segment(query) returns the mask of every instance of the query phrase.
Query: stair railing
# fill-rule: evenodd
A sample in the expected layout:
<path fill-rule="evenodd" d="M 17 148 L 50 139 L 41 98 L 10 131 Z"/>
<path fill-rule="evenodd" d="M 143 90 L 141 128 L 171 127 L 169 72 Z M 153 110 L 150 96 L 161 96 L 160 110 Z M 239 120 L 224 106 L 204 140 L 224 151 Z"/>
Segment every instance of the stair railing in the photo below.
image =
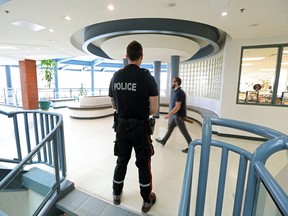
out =
<path fill-rule="evenodd" d="M 55 171 L 55 183 L 38 208 L 33 215 L 41 215 L 40 213 L 48 202 L 53 203 L 57 198 L 57 194 L 59 194 L 61 190 L 61 183 L 66 179 L 66 162 L 64 138 L 63 119 L 61 114 L 43 111 L 34 110 L 6 112 L 0 110 L 0 114 L 5 115 L 9 118 L 13 119 L 15 138 L 15 147 L 17 151 L 17 158 L 0 158 L 0 162 L 11 163 L 17 164 L 13 169 L 0 183 L 0 190 L 1 192 L 26 165 L 37 164 L 44 164 L 47 166 L 52 167 Z"/>
<path fill-rule="evenodd" d="M 193 172 L 195 148 L 197 146 L 201 147 L 198 183 L 196 198 L 196 206 L 194 215 L 203 216 L 205 205 L 210 152 L 212 146 L 221 149 L 221 157 L 216 202 L 215 211 L 214 215 L 218 216 L 222 215 L 223 203 L 226 179 L 226 175 L 229 158 L 229 153 L 233 152 L 239 155 L 239 160 L 238 171 L 233 209 L 233 216 L 241 215 L 242 211 L 244 216 L 252 215 L 255 211 L 256 201 L 260 179 L 267 187 L 272 195 L 277 206 L 279 205 L 282 212 L 288 212 L 288 203 L 287 196 L 280 186 L 276 184 L 274 179 L 264 167 L 265 162 L 270 155 L 278 150 L 287 148 L 287 138 L 284 134 L 269 128 L 253 124 L 228 119 L 214 118 L 204 118 L 202 130 L 202 139 L 197 139 L 190 143 L 186 164 L 183 182 L 178 216 L 190 216 L 190 211 L 191 195 L 195 191 L 192 187 Z M 212 125 L 231 128 L 249 132 L 268 139 L 268 141 L 261 145 L 253 154 L 244 149 L 222 141 L 212 140 Z M 246 187 L 245 185 L 248 162 L 250 162 L 249 175 Z M 244 208 L 244 212 L 242 206 L 244 193 L 247 188 Z"/>

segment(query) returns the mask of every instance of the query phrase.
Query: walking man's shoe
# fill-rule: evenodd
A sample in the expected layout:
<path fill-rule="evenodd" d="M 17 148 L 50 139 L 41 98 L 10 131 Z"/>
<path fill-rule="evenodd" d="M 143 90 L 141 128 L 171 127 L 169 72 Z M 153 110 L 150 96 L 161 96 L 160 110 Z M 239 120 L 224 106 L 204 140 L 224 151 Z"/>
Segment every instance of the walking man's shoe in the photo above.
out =
<path fill-rule="evenodd" d="M 141 208 L 142 212 L 147 213 L 155 203 L 156 201 L 156 197 L 155 193 L 152 192 L 151 196 L 151 200 L 148 204 L 148 202 L 143 202 L 142 209 Z"/>
<path fill-rule="evenodd" d="M 189 148 L 188 150 L 188 148 L 184 149 L 181 151 L 184 153 L 188 153 Z"/>
<path fill-rule="evenodd" d="M 116 205 L 120 205 L 121 201 L 121 195 L 113 195 L 113 203 Z"/>
<path fill-rule="evenodd" d="M 161 144 L 163 147 L 166 143 L 160 138 L 156 138 L 155 140 Z"/>

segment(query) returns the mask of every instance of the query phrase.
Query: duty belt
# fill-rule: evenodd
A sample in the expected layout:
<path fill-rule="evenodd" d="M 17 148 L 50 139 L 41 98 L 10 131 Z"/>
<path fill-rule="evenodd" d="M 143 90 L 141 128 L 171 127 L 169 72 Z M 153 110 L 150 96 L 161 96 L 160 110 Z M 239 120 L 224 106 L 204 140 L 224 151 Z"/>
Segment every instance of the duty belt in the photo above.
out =
<path fill-rule="evenodd" d="M 126 119 L 119 117 L 118 118 L 118 124 L 122 125 L 120 124 L 126 125 L 131 128 L 134 128 L 136 126 L 143 125 L 147 124 L 148 120 L 149 119 L 145 120 L 131 119 Z"/>

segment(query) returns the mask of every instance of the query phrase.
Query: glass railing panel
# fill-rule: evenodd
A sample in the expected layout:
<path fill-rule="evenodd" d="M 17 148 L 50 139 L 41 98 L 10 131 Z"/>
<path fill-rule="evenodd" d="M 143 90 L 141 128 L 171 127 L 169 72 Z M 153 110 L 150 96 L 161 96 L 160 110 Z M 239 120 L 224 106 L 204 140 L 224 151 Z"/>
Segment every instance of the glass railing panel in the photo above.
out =
<path fill-rule="evenodd" d="M 255 216 L 281 216 L 283 215 L 279 209 L 277 205 L 272 198 L 262 182 L 260 182 L 259 191 L 257 202 L 255 208 Z"/>

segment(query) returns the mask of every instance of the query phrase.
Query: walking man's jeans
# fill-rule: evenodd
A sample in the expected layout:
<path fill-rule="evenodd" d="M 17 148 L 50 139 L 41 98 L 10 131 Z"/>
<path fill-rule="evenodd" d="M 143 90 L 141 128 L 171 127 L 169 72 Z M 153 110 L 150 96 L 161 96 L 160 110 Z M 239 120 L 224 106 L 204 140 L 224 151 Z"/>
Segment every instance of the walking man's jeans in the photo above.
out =
<path fill-rule="evenodd" d="M 192 140 L 188 132 L 184 121 L 182 117 L 179 117 L 173 114 L 171 122 L 168 127 L 168 130 L 166 134 L 162 139 L 165 144 L 171 135 L 175 127 L 178 126 L 181 132 L 186 140 L 188 145 L 189 145 Z"/>

